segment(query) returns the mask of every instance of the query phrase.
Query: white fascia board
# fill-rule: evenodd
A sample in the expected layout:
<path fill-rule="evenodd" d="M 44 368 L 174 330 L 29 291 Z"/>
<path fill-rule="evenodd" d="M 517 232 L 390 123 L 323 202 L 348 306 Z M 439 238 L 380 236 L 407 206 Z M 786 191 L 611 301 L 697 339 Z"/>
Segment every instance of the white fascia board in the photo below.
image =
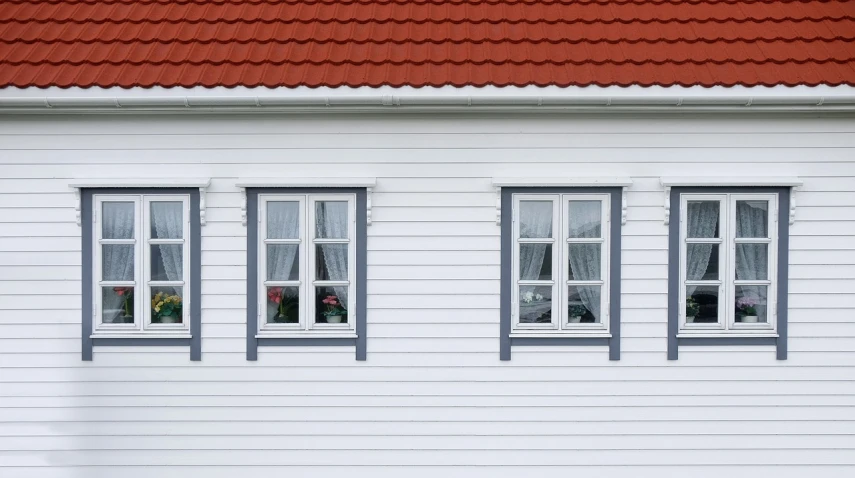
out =
<path fill-rule="evenodd" d="M 53 112 L 75 112 L 124 113 L 153 111 L 158 112 L 270 112 L 409 111 L 553 111 L 576 112 L 599 111 L 627 112 L 636 111 L 669 112 L 692 111 L 706 112 L 733 111 L 855 111 L 855 87 L 846 86 L 746 87 L 554 87 L 446 87 L 315 88 L 249 88 L 245 87 L 227 88 L 67 88 L 0 88 L 0 113 Z"/>
<path fill-rule="evenodd" d="M 569 178 L 557 177 L 496 177 L 491 180 L 494 187 L 630 187 L 633 183 L 630 177 L 573 177 Z"/>
<path fill-rule="evenodd" d="M 373 188 L 376 184 L 376 178 L 298 178 L 291 177 L 287 178 L 242 178 L 235 182 L 235 186 L 239 188 L 262 188 L 267 187 L 271 188 L 320 187 L 358 187 Z"/>
<path fill-rule="evenodd" d="M 687 186 L 710 187 L 720 186 L 725 187 L 753 186 L 760 187 L 797 187 L 802 186 L 803 182 L 799 177 L 782 177 L 766 176 L 764 177 L 665 177 L 660 179 L 661 184 L 666 187 L 683 187 Z"/>

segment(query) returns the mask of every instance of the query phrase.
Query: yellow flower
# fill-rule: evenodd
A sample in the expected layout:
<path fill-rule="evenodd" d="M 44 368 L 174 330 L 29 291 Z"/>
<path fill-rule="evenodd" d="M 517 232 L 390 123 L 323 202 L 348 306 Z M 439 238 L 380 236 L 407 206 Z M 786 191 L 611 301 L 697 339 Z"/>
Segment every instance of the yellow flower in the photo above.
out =
<path fill-rule="evenodd" d="M 160 312 L 160 307 L 156 307 L 154 308 L 155 312 Z"/>

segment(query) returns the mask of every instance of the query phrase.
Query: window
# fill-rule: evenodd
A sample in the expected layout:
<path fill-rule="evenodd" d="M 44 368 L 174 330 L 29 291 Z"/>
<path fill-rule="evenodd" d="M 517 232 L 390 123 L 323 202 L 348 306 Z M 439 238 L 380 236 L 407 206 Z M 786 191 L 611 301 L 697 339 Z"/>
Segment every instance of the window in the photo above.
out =
<path fill-rule="evenodd" d="M 778 208 L 777 194 L 720 193 L 716 194 L 680 194 L 680 292 L 678 309 L 681 334 L 769 334 L 776 329 L 776 300 Z"/>
<path fill-rule="evenodd" d="M 188 276 L 190 269 L 190 194 L 94 194 L 92 198 L 93 212 L 93 236 L 92 258 L 94 334 L 111 335 L 125 334 L 154 335 L 188 335 L 191 290 Z"/>
<path fill-rule="evenodd" d="M 513 278 L 514 282 L 511 312 L 514 333 L 591 334 L 603 334 L 609 331 L 609 316 L 610 194 L 513 194 Z"/>
<path fill-rule="evenodd" d="M 261 334 L 294 334 L 307 333 L 330 334 L 352 333 L 355 323 L 356 297 L 354 293 L 356 245 L 355 194 L 320 194 L 258 194 L 259 233 L 258 238 L 258 329 Z"/>

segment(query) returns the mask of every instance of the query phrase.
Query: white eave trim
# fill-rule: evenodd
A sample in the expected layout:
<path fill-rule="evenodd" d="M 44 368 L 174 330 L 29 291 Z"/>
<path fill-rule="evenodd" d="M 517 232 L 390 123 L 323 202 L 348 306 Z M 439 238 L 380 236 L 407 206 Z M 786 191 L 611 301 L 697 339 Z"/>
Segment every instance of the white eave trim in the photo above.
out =
<path fill-rule="evenodd" d="M 630 177 L 571 177 L 567 178 L 561 177 L 493 177 L 492 184 L 496 189 L 497 198 L 496 209 L 496 224 L 501 226 L 502 200 L 501 187 L 618 187 L 622 188 L 621 201 L 621 225 L 625 225 L 627 221 L 628 206 L 627 199 L 627 188 L 632 186 L 633 182 Z"/>
<path fill-rule="evenodd" d="M 665 211 L 664 222 L 667 226 L 670 222 L 671 204 L 671 187 L 790 187 L 789 212 L 789 225 L 794 224 L 796 208 L 796 190 L 803 185 L 803 181 L 798 177 L 788 176 L 766 176 L 762 177 L 660 177 L 660 182 L 664 189 L 664 207 Z"/>
<path fill-rule="evenodd" d="M 0 90 L 0 113 L 113 113 L 180 112 L 210 113 L 218 111 L 239 112 L 310 112 L 403 111 L 438 112 L 496 111 L 627 112 L 755 112 L 772 111 L 815 112 L 855 112 L 855 87 L 846 86 L 746 87 L 533 87 L 456 87 L 302 88 L 158 88 L 8 88 Z"/>
<path fill-rule="evenodd" d="M 87 178 L 85 179 L 74 179 L 69 182 L 69 187 L 74 190 L 76 203 L 75 209 L 77 226 L 81 226 L 82 197 L 80 189 L 87 188 L 198 188 L 200 195 L 200 222 L 202 226 L 206 225 L 206 193 L 210 183 L 210 178 L 137 178 L 133 179 L 125 178 Z"/>
<path fill-rule="evenodd" d="M 241 190 L 241 209 L 242 225 L 247 226 L 247 188 L 366 188 L 366 222 L 369 227 L 372 223 L 372 195 L 373 189 L 376 185 L 376 178 L 372 177 L 337 178 L 321 178 L 306 177 L 302 178 L 240 178 L 234 185 Z"/>

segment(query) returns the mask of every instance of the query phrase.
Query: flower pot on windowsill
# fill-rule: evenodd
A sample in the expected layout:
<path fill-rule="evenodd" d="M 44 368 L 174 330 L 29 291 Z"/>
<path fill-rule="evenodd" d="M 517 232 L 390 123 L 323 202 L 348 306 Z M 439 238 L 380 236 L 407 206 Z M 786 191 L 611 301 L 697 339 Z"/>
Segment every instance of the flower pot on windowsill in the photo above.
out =
<path fill-rule="evenodd" d="M 686 319 L 687 323 L 694 323 L 695 319 L 695 316 L 687 316 Z"/>
<path fill-rule="evenodd" d="M 580 323 L 582 318 L 582 316 L 571 316 L 568 318 L 568 322 L 571 323 Z"/>
<path fill-rule="evenodd" d="M 756 323 L 760 320 L 758 320 L 758 316 L 754 315 L 744 315 L 746 316 L 742 316 L 742 322 L 747 323 Z"/>
<path fill-rule="evenodd" d="M 180 323 L 180 317 L 173 315 L 166 315 L 160 317 L 160 323 L 163 324 L 167 324 Z"/>
<path fill-rule="evenodd" d="M 337 324 L 342 322 L 343 315 L 327 315 L 326 318 L 327 323 L 331 323 Z"/>

